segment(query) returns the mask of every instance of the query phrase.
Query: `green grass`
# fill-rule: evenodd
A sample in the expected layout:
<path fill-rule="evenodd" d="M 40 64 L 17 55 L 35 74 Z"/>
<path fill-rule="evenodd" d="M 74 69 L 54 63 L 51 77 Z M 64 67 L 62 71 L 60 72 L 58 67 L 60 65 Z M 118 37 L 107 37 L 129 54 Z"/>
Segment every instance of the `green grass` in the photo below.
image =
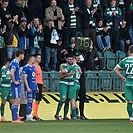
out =
<path fill-rule="evenodd" d="M 82 120 L 76 121 L 72 120 L 68 121 L 52 121 L 34 122 L 26 122 L 23 124 L 12 124 L 11 122 L 3 123 L 1 121 L 0 126 L 0 133 L 132 133 L 133 131 L 133 124 L 130 124 L 128 119 L 124 120 L 123 119 L 121 120 Z"/>

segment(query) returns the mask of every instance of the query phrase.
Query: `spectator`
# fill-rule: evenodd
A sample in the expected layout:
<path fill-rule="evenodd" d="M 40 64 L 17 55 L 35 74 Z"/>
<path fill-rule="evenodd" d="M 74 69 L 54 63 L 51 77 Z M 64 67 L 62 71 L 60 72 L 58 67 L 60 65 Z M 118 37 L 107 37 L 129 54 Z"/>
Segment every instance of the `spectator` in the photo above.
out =
<path fill-rule="evenodd" d="M 28 0 L 28 5 L 31 12 L 31 14 L 32 18 L 37 17 L 41 20 L 42 20 L 42 4 L 41 0 Z"/>
<path fill-rule="evenodd" d="M 97 12 L 97 7 L 93 8 L 95 7 L 92 7 L 92 1 L 90 0 L 86 0 L 85 7 L 83 9 L 82 22 L 83 36 L 87 37 L 91 37 L 92 40 L 95 46 L 96 31 L 95 27 L 96 25 L 96 19 L 100 18 L 99 17 L 99 14 Z"/>
<path fill-rule="evenodd" d="M 90 48 L 87 55 L 85 59 L 85 64 L 86 70 L 95 70 L 95 66 L 98 65 L 99 65 L 99 70 L 103 70 L 103 62 L 99 57 L 97 53 L 96 49 L 93 45 L 93 44 L 92 40 L 91 43 Z"/>
<path fill-rule="evenodd" d="M 5 60 L 5 46 L 4 35 L 6 31 L 6 26 L 3 27 L 1 24 L 1 17 L 0 20 L 0 68 L 1 68 Z"/>
<path fill-rule="evenodd" d="M 11 17 L 11 13 L 8 7 L 9 3 L 9 0 L 2 0 L 2 3 L 0 9 L 0 15 L 2 23 L 2 25 L 6 25 L 8 21 L 8 19 L 12 18 Z"/>
<path fill-rule="evenodd" d="M 71 43 L 67 49 L 68 53 L 69 54 L 74 56 L 76 54 L 77 50 L 75 48 L 76 44 L 75 39 L 75 37 L 72 37 L 71 39 Z"/>
<path fill-rule="evenodd" d="M 18 32 L 20 43 L 20 49 L 24 50 L 26 50 L 24 51 L 29 50 L 29 29 L 31 29 L 31 24 L 27 25 L 27 19 L 23 17 L 22 16 L 20 23 L 18 27 Z M 25 55 L 27 53 L 26 51 Z"/>
<path fill-rule="evenodd" d="M 17 32 L 15 28 L 14 27 L 15 23 L 14 25 L 15 21 L 14 23 L 12 19 L 9 19 L 7 26 L 7 29 L 5 35 L 5 40 L 6 48 L 7 58 L 11 59 L 15 57 L 15 51 L 18 49 L 19 45 L 19 37 Z"/>
<path fill-rule="evenodd" d="M 126 25 L 126 20 L 125 22 L 123 19 L 122 24 L 119 31 L 119 48 L 121 51 L 127 52 L 128 48 L 130 45 L 130 38 L 131 40 L 129 33 L 129 29 Z M 125 50 L 126 47 L 126 51 Z"/>
<path fill-rule="evenodd" d="M 133 26 L 133 1 L 131 0 L 126 0 L 125 5 L 126 3 L 126 15 L 127 25 L 128 27 Z"/>
<path fill-rule="evenodd" d="M 30 23 L 31 19 L 31 12 L 27 4 L 28 1 L 21 2 L 23 1 L 20 0 L 15 0 L 15 6 L 10 7 L 12 8 L 12 14 L 15 15 L 13 16 L 18 15 L 18 19 L 20 23 L 20 19 L 23 17 L 25 17 Z"/>
<path fill-rule="evenodd" d="M 101 19 L 98 23 L 98 26 L 96 28 L 96 42 L 100 51 L 103 52 L 106 50 L 110 50 L 111 49 L 111 45 L 109 33 L 108 28 L 103 26 L 103 22 Z"/>
<path fill-rule="evenodd" d="M 56 70 L 57 56 L 57 49 L 58 45 L 57 44 L 57 40 L 59 40 L 59 38 L 57 32 L 57 31 L 54 27 L 54 22 L 52 21 L 48 21 L 48 23 L 45 29 L 44 30 L 44 35 L 45 43 L 44 41 L 45 49 L 45 58 L 44 56 L 45 60 L 44 71 L 48 71 L 49 67 L 50 62 L 51 64 L 50 70 Z"/>
<path fill-rule="evenodd" d="M 114 54 L 118 49 L 118 45 L 119 29 L 120 23 L 122 19 L 122 14 L 120 8 L 116 6 L 116 0 L 111 0 L 110 2 L 110 6 L 105 9 L 104 17 L 105 19 L 106 24 L 109 29 L 110 34 L 111 38 L 111 42 L 112 46 L 111 47 L 113 48 Z"/>
<path fill-rule="evenodd" d="M 54 21 L 54 25 L 58 30 L 59 33 L 60 29 L 61 31 L 64 24 L 64 16 L 62 12 L 62 9 L 58 7 L 57 8 L 57 4 L 56 0 L 51 0 L 50 7 L 46 8 L 45 13 L 46 21 Z"/>
<path fill-rule="evenodd" d="M 122 20 L 126 20 L 126 5 L 125 4 L 126 0 L 117 0 L 118 2 L 118 6 L 121 10 L 122 14 Z"/>
<path fill-rule="evenodd" d="M 41 48 L 39 44 L 39 39 L 40 35 L 42 32 L 43 28 L 41 23 L 38 17 L 34 17 L 33 22 L 32 24 L 31 22 L 32 26 L 31 25 L 32 29 L 34 32 L 32 32 L 32 35 L 31 33 L 29 37 L 30 47 L 30 54 L 34 55 L 35 54 L 41 54 Z"/>
<path fill-rule="evenodd" d="M 67 49 L 64 49 L 62 45 L 62 38 L 58 38 L 60 39 L 56 42 L 58 42 L 57 53 L 57 71 L 59 71 L 59 68 L 60 64 L 61 64 L 66 62 L 66 56 L 68 53 Z"/>
<path fill-rule="evenodd" d="M 82 14 L 82 10 L 74 3 L 76 1 L 72 0 L 67 0 L 66 4 L 65 2 L 62 8 L 63 9 L 63 13 L 65 18 L 65 22 L 63 30 L 63 44 L 66 49 L 71 42 L 71 38 L 76 36 L 76 33 L 79 28 L 80 28 L 80 24 L 81 20 L 80 18 Z"/>

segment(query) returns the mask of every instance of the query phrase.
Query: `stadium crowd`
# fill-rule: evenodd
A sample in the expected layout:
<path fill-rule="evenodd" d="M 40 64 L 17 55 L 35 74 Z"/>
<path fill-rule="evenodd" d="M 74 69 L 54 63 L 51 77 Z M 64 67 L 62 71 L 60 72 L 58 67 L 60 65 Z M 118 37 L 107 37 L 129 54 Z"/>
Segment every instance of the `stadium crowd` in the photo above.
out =
<path fill-rule="evenodd" d="M 20 106 L 25 108 L 26 112 L 26 121 L 34 121 L 30 114 L 31 114 L 32 109 L 36 111 L 33 116 L 36 120 L 40 120 L 37 114 L 38 108 L 40 101 L 42 87 L 43 83 L 41 78 L 36 84 L 35 74 L 37 75 L 34 68 L 39 67 L 39 73 L 42 78 L 41 70 L 39 66 L 41 55 L 43 60 L 41 65 L 43 70 L 47 72 L 52 70 L 57 71 L 60 69 L 61 73 L 60 85 L 62 85 L 63 91 L 60 90 L 60 99 L 55 116 L 55 119 L 60 120 L 59 113 L 64 102 L 65 103 L 64 110 L 64 119 L 68 119 L 66 115 L 67 115 L 69 105 L 67 100 L 70 99 L 72 115 L 71 113 L 72 119 L 78 119 L 78 109 L 76 101 L 78 94 L 81 100 L 80 114 L 80 119 L 87 119 L 84 115 L 83 111 L 85 98 L 85 84 L 84 75 L 81 80 L 80 75 L 86 70 L 95 70 L 95 65 L 99 65 L 99 70 L 104 70 L 103 61 L 99 57 L 97 51 L 104 53 L 106 51 L 111 51 L 115 53 L 118 49 L 127 53 L 128 47 L 133 44 L 133 0 L 62 0 L 1 0 L 0 3 L 0 68 L 4 69 L 7 68 L 11 71 L 5 70 L 3 73 L 8 71 L 8 75 L 10 73 L 12 79 L 11 86 L 13 100 L 9 97 L 12 107 L 11 107 L 13 123 L 22 123 L 22 117 L 18 116 L 18 106 L 20 102 L 20 92 L 19 62 L 24 65 L 24 62 L 27 58 L 27 64 L 22 69 L 24 84 L 27 92 L 26 94 L 27 102 L 25 106 Z M 76 37 L 89 37 L 91 40 L 88 49 L 84 50 L 76 49 Z M 36 91 L 40 93 L 33 106 L 32 105 L 33 100 L 37 97 Z M 5 99 L 1 105 L 4 111 Z M 4 68 L 2 67 L 7 57 L 7 59 Z M 61 65 L 62 63 L 66 63 L 65 66 Z M 84 61 L 82 65 L 80 61 Z M 70 79 L 71 75 L 74 78 Z M 5 80 L 10 82 L 10 79 Z M 9 60 L 12 60 L 11 64 Z M 82 89 L 82 92 L 78 93 Z M 67 93 L 69 97 L 66 97 Z M 3 121 L 5 120 L 3 115 Z M 76 59 L 73 58 L 74 55 Z"/>
<path fill-rule="evenodd" d="M 93 45 L 95 52 L 92 53 L 92 59 L 90 55 L 90 60 L 94 59 L 96 60 L 92 62 L 97 62 L 95 53 L 98 51 L 103 52 L 107 50 L 113 51 L 115 53 L 118 49 L 127 53 L 127 48 L 133 44 L 133 27 L 132 29 L 133 21 L 133 0 L 70 0 L 13 0 L 1 0 L 0 3 L 0 56 L 1 58 L 0 63 L 0 67 L 2 66 L 4 61 L 5 61 L 5 57 L 9 59 L 14 58 L 14 53 L 17 48 L 24 50 L 26 55 L 28 53 L 33 54 L 37 53 L 42 54 L 42 60 L 43 58 L 42 66 L 44 71 L 55 70 L 59 70 L 59 65 L 63 62 L 65 58 L 68 53 L 78 54 L 82 54 L 85 59 L 87 55 L 87 50 L 82 51 L 75 49 L 75 39 L 72 37 L 91 37 L 94 45 Z M 94 70 L 91 66 L 90 70 Z M 102 69 L 102 67 L 99 68 Z"/>

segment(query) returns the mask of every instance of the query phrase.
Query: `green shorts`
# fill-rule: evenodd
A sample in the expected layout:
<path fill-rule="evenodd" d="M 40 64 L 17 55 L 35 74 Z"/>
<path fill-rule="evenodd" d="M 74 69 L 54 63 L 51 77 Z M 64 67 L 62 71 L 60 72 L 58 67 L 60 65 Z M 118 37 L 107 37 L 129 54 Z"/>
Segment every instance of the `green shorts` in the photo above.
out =
<path fill-rule="evenodd" d="M 10 88 L 2 87 L 1 88 L 1 94 L 2 100 L 6 100 L 5 101 L 12 99 L 12 94 Z"/>
<path fill-rule="evenodd" d="M 125 98 L 127 101 L 132 100 L 133 100 L 133 86 L 127 85 L 126 84 L 124 88 L 125 94 Z"/>
<path fill-rule="evenodd" d="M 75 99 L 79 96 L 78 95 L 80 88 L 80 84 L 79 84 L 75 82 L 74 81 L 74 85 L 70 85 L 69 87 L 68 96 L 69 99 Z"/>
<path fill-rule="evenodd" d="M 65 83 L 60 83 L 59 86 L 60 96 L 60 100 L 67 100 L 68 98 L 68 93 L 69 85 L 63 84 Z"/>

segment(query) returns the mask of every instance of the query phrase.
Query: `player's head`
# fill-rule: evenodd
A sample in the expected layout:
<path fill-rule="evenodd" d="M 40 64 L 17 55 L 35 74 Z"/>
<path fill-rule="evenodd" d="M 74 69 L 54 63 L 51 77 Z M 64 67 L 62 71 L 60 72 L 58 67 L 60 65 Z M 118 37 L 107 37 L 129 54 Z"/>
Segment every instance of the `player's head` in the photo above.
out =
<path fill-rule="evenodd" d="M 79 63 L 81 62 L 80 57 L 79 55 L 75 55 L 76 62 Z"/>
<path fill-rule="evenodd" d="M 5 60 L 4 65 L 8 68 L 9 68 L 11 60 L 12 59 L 6 59 L 6 62 Z"/>
<path fill-rule="evenodd" d="M 24 51 L 19 49 L 18 50 L 17 49 L 15 53 L 16 57 L 20 59 L 20 61 L 24 59 Z"/>
<path fill-rule="evenodd" d="M 35 63 L 35 59 L 34 55 L 27 55 L 27 60 L 28 64 L 34 64 Z"/>
<path fill-rule="evenodd" d="M 129 48 L 128 53 L 129 51 L 129 55 L 133 55 L 133 46 L 132 44 Z"/>
<path fill-rule="evenodd" d="M 35 56 L 34 54 L 35 60 L 38 64 L 41 63 L 41 54 L 36 54 Z"/>
<path fill-rule="evenodd" d="M 73 55 L 69 54 L 66 56 L 66 58 L 67 64 L 72 65 L 73 63 Z"/>
<path fill-rule="evenodd" d="M 76 58 L 74 56 L 73 58 L 73 64 L 76 64 L 77 62 Z"/>

